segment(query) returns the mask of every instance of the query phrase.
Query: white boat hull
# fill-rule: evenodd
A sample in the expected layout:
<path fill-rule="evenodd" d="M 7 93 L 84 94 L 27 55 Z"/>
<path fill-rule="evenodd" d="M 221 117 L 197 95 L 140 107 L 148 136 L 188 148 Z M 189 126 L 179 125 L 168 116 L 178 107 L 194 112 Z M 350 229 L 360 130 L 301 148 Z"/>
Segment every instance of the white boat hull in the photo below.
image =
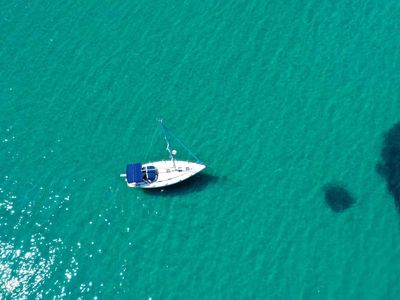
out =
<path fill-rule="evenodd" d="M 142 167 L 153 166 L 157 169 L 157 173 L 158 175 L 156 180 L 152 182 L 126 183 L 130 187 L 135 187 L 147 189 L 154 188 L 160 188 L 172 185 L 183 181 L 189 178 L 202 171 L 206 166 L 202 164 L 192 162 L 184 161 L 179 161 L 175 160 L 174 163 L 169 160 L 167 161 L 160 161 L 147 163 L 142 165 Z M 121 176 L 126 175 L 122 174 Z"/>

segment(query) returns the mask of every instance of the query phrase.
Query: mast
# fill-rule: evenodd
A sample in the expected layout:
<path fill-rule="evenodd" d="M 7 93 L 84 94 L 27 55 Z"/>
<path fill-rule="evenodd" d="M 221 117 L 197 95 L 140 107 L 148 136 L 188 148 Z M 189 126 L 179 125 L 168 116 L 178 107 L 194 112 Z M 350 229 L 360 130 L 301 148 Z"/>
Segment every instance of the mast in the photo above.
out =
<path fill-rule="evenodd" d="M 167 130 L 164 125 L 162 119 L 159 119 L 160 125 L 163 131 L 164 138 L 166 143 L 166 150 L 168 151 L 170 160 L 172 161 L 174 168 L 175 170 L 176 168 L 175 161 L 173 153 L 173 151 L 171 151 L 169 142 L 167 132 Z"/>

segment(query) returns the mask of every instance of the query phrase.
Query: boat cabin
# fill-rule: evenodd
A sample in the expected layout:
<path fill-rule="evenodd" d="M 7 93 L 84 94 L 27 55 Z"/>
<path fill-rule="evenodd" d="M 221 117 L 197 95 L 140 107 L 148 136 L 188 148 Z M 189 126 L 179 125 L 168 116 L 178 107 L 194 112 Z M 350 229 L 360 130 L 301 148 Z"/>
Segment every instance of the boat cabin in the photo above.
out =
<path fill-rule="evenodd" d="M 126 168 L 126 177 L 128 184 L 139 183 L 149 183 L 153 182 L 157 180 L 158 174 L 157 169 L 153 166 L 142 166 L 142 163 L 136 163 L 132 164 L 128 164 Z"/>

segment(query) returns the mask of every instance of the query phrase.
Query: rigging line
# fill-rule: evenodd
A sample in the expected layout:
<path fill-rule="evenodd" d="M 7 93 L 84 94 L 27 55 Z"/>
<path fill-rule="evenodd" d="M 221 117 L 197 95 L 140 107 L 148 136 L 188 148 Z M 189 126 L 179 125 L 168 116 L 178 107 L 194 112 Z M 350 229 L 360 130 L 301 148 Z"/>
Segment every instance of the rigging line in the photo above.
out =
<path fill-rule="evenodd" d="M 202 163 L 202 162 L 188 147 L 183 144 L 183 142 L 182 142 L 166 128 L 164 128 L 165 131 L 176 140 L 177 140 L 177 141 L 181 146 L 185 148 L 186 151 L 188 151 L 188 153 L 194 157 L 197 161 L 198 162 Z"/>
<path fill-rule="evenodd" d="M 173 164 L 174 168 L 175 170 L 176 168 L 175 159 L 173 154 L 170 148 L 170 146 L 168 138 L 168 132 L 166 128 L 163 123 L 163 120 L 161 119 L 159 119 L 160 125 L 161 126 L 163 131 L 164 137 L 165 140 L 167 145 L 166 149 L 169 153 L 169 157 Z"/>
<path fill-rule="evenodd" d="M 172 156 L 172 154 L 170 148 L 169 140 L 168 139 L 167 135 L 167 131 L 164 125 L 163 126 L 163 121 L 161 118 L 159 121 L 162 129 L 163 131 L 164 138 L 167 146 L 166 145 L 166 150 L 168 151 L 170 155 L 170 159 L 174 158 Z"/>

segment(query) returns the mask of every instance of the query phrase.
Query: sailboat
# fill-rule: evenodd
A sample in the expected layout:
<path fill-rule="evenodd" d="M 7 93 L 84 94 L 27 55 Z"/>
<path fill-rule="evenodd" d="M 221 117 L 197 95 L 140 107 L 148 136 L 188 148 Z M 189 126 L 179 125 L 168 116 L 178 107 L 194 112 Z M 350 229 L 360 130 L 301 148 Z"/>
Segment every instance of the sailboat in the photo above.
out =
<path fill-rule="evenodd" d="M 146 163 L 131 163 L 126 165 L 126 173 L 119 175 L 124 178 L 129 188 L 130 187 L 135 187 L 148 189 L 151 188 L 160 188 L 179 183 L 191 177 L 205 169 L 206 165 L 201 162 L 186 146 L 175 137 L 176 140 L 187 150 L 190 155 L 196 159 L 196 162 L 178 160 L 174 158 L 178 151 L 170 149 L 169 136 L 171 134 L 164 125 L 163 120 L 158 120 L 161 126 L 166 144 L 166 149 L 169 154 L 169 160 L 164 160 Z"/>

